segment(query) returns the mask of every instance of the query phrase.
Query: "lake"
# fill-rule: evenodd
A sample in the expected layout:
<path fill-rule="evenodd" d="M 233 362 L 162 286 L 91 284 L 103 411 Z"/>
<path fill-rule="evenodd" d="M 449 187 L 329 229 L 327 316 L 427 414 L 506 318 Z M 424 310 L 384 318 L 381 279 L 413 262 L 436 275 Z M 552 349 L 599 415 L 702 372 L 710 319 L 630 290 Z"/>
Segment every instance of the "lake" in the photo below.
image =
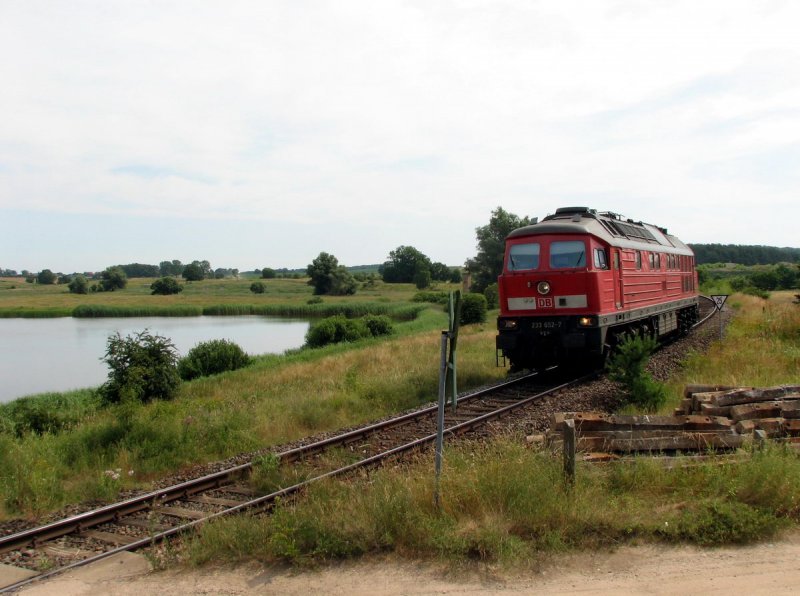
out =
<path fill-rule="evenodd" d="M 182 357 L 199 342 L 215 339 L 225 339 L 235 342 L 251 355 L 282 352 L 302 345 L 309 322 L 257 316 L 204 316 L 196 317 L 76 318 L 30 319 L 21 318 L 0 319 L 0 404 L 30 394 L 98 386 L 107 380 L 108 366 L 99 359 L 105 354 L 107 338 L 116 332 L 124 336 L 147 329 L 151 332 L 171 339 Z"/>

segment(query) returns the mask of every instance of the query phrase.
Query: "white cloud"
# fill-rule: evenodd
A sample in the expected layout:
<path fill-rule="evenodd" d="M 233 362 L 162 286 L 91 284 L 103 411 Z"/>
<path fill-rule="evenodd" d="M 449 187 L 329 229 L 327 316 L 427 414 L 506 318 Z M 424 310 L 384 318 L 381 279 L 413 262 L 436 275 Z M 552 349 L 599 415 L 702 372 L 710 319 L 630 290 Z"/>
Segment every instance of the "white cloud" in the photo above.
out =
<path fill-rule="evenodd" d="M 474 227 L 485 223 L 496 205 L 521 214 L 542 215 L 565 203 L 585 203 L 663 225 L 691 241 L 797 244 L 792 230 L 772 230 L 765 236 L 736 222 L 752 220 L 771 204 L 796 217 L 796 178 L 800 124 L 800 46 L 795 35 L 800 9 L 795 3 L 710 2 L 476 1 L 390 2 L 62 2 L 32 0 L 0 4 L 0 111 L 9 116 L 0 120 L 0 210 L 18 210 L 148 217 L 285 222 L 313 254 L 338 243 L 349 253 L 336 256 L 348 263 L 379 261 L 397 244 L 428 245 L 435 259 L 457 263 L 474 253 Z M 712 213 L 734 205 L 739 215 L 729 223 L 686 216 L 702 204 Z M 359 227 L 375 246 L 354 246 L 334 231 L 345 224 Z M 329 223 L 327 237 L 308 239 L 303 225 Z M 134 236 L 120 239 L 120 248 L 138 260 Z M 6 254 L 26 241 L 13 235 L 0 246 Z M 366 234 L 367 226 L 385 226 L 385 235 Z M 54 260 L 65 251 L 53 248 Z"/>

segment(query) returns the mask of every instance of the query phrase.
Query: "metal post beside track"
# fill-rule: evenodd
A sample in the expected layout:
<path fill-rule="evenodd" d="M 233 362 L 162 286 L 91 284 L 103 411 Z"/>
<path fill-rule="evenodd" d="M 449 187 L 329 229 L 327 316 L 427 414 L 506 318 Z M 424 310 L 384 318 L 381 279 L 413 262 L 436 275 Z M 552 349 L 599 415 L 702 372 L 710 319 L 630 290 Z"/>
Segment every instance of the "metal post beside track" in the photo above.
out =
<path fill-rule="evenodd" d="M 447 355 L 447 347 L 449 335 L 449 331 L 443 331 L 441 337 L 441 350 L 439 384 L 438 406 L 437 419 L 437 430 L 435 448 L 435 481 L 434 504 L 438 508 L 440 504 L 440 497 L 439 492 L 442 461 L 444 418 L 445 408 L 446 383 L 448 366 Z"/>

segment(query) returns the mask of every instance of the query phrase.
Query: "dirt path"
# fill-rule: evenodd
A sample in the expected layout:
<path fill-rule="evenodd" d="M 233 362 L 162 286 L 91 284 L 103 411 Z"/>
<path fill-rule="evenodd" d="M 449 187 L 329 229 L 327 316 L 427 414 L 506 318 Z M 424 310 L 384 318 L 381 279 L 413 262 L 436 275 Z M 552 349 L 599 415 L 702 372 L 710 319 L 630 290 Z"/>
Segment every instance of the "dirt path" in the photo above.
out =
<path fill-rule="evenodd" d="M 800 591 L 800 532 L 794 532 L 775 542 L 740 548 L 700 549 L 689 547 L 638 546 L 621 548 L 612 553 L 595 553 L 556 557 L 536 571 L 511 575 L 446 572 L 435 565 L 376 560 L 338 565 L 318 571 L 302 572 L 250 563 L 239 567 L 149 572 L 147 562 L 139 555 L 131 555 L 97 566 L 80 570 L 23 591 L 25 595 L 81 596 L 89 594 L 115 594 L 123 596 L 141 596 L 149 594 L 189 594 L 239 595 L 262 594 L 298 595 L 317 594 L 348 595 L 443 594 L 449 595 L 542 593 L 549 594 L 726 594 L 737 593 L 760 594 L 793 594 Z"/>

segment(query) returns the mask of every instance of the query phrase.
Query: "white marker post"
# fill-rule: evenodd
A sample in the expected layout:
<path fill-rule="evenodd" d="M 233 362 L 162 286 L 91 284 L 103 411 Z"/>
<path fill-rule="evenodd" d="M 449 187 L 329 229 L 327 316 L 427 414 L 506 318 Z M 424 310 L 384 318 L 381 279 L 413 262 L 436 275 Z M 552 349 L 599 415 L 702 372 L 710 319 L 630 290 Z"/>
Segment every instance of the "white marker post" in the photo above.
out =
<path fill-rule="evenodd" d="M 723 324 L 721 314 L 722 309 L 729 295 L 712 295 L 711 297 L 715 305 L 718 314 L 720 335 L 720 340 L 724 339 L 723 338 Z"/>

